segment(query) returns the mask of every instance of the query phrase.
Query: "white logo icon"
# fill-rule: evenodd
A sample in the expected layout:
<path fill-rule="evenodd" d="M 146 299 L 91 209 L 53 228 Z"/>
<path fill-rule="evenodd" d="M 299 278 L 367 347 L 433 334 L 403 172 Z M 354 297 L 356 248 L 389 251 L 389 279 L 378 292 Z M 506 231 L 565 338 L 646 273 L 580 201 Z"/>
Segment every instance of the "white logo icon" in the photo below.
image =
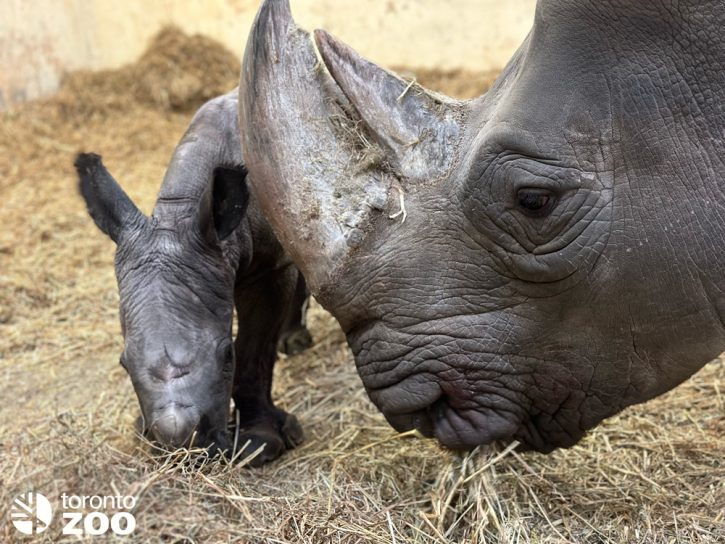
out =
<path fill-rule="evenodd" d="M 12 523 L 18 531 L 26 535 L 31 535 L 34 533 L 42 533 L 47 529 L 52 519 L 52 508 L 48 499 L 40 493 L 29 492 L 16 498 L 12 506 L 11 513 Z"/>

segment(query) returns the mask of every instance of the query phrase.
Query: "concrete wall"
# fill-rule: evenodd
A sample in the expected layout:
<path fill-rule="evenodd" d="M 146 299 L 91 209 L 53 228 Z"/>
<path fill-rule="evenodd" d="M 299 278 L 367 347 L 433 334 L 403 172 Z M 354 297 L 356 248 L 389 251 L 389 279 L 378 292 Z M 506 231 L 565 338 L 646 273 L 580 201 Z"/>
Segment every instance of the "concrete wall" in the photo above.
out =
<path fill-rule="evenodd" d="M 84 68 L 96 69 L 116 67 L 135 60 L 144 49 L 150 37 L 163 25 L 172 23 L 191 33 L 199 32 L 214 37 L 241 56 L 247 33 L 259 4 L 256 0 L 0 0 L 0 109 L 22 101 L 49 94 L 56 90 L 64 72 Z M 325 28 L 376 62 L 386 65 L 404 65 L 414 67 L 439 67 L 481 70 L 502 67 L 531 27 L 535 0 L 352 0 L 291 0 L 293 12 L 299 24 L 306 28 Z"/>

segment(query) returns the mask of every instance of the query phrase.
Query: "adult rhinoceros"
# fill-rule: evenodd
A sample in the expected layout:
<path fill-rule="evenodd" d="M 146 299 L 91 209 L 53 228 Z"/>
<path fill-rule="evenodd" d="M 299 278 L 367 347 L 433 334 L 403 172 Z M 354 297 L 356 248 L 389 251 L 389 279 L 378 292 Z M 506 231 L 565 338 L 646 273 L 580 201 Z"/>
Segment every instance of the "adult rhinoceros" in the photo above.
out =
<path fill-rule="evenodd" d="M 256 20 L 245 57 L 240 98 L 242 144 L 255 191 L 277 234 L 305 275 L 316 297 L 341 323 L 370 397 L 397 430 L 416 428 L 456 450 L 510 438 L 541 452 L 576 443 L 587 429 L 629 405 L 650 399 L 677 385 L 725 349 L 725 1 L 540 0 L 531 33 L 488 93 L 473 101 L 458 102 L 406 82 L 366 60 L 322 30 L 314 34 L 321 61 L 308 34 L 294 26 L 287 0 L 266 0 Z"/>

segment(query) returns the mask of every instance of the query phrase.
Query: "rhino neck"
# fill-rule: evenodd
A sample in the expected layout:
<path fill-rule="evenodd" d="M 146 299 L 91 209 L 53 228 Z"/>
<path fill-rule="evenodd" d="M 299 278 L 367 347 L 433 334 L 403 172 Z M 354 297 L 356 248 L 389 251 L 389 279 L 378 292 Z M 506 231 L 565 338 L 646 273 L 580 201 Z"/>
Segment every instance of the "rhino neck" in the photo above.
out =
<path fill-rule="evenodd" d="M 187 131 L 175 149 L 159 192 L 153 214 L 158 220 L 178 218 L 197 208 L 201 197 L 212 181 L 215 168 L 221 166 L 233 167 L 243 164 L 239 134 L 237 115 L 237 89 L 230 93 L 207 102 L 195 115 Z"/>
<path fill-rule="evenodd" d="M 201 107 L 192 120 L 189 127 L 174 151 L 161 186 L 152 215 L 155 228 L 161 231 L 171 231 L 180 234 L 197 230 L 201 207 L 210 200 L 215 169 L 219 167 L 235 168 L 244 164 L 240 144 L 237 113 L 237 98 L 238 90 L 234 89 L 231 93 L 212 99 Z M 247 229 L 238 229 L 221 243 L 223 254 L 230 265 L 237 269 L 244 244 Z"/>

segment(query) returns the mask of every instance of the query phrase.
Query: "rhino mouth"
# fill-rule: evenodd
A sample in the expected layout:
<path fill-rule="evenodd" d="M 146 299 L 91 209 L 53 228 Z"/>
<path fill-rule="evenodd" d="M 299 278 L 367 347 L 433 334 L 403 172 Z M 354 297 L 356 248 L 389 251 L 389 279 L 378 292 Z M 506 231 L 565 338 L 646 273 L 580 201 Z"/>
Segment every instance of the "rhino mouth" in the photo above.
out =
<path fill-rule="evenodd" d="M 578 441 L 593 422 L 608 416 L 591 404 L 592 392 L 587 393 L 568 367 L 538 358 L 512 354 L 505 355 L 482 348 L 480 339 L 445 336 L 441 334 L 409 335 L 377 323 L 362 334 L 349 336 L 360 375 L 370 398 L 393 427 L 400 432 L 416 429 L 424 436 L 437 439 L 442 446 L 456 451 L 469 450 L 482 445 L 518 441 L 523 449 L 547 452 L 557 447 L 569 447 Z"/>
<path fill-rule="evenodd" d="M 427 407 L 407 412 L 393 412 L 382 409 L 385 418 L 396 431 L 403 432 L 415 429 L 427 438 L 434 438 L 443 446 L 454 451 L 469 451 L 477 446 L 522 439 L 521 425 L 512 415 L 490 409 L 455 409 L 456 400 L 443 394 Z M 529 441 L 524 441 L 524 447 L 532 447 Z"/>
<path fill-rule="evenodd" d="M 440 444 L 449 449 L 459 451 L 468 451 L 478 446 L 501 442 L 508 442 L 516 438 L 519 425 L 515 422 L 500 414 L 475 410 L 460 411 L 451 407 L 450 400 L 444 395 L 425 409 L 403 414 L 384 414 L 388 422 L 399 432 L 403 432 L 414 429 L 418 430 L 424 437 L 437 439 Z"/>
<path fill-rule="evenodd" d="M 223 426 L 213 420 L 219 419 L 202 412 L 195 406 L 179 402 L 172 401 L 159 408 L 146 410 L 142 406 L 141 414 L 136 423 L 137 432 L 152 443 L 155 447 L 165 450 L 173 450 L 181 448 L 200 448 L 206 450 L 209 454 L 214 455 L 228 451 L 230 447 L 230 443 L 225 420 Z"/>
<path fill-rule="evenodd" d="M 520 443 L 520 449 L 547 453 L 558 447 L 569 447 L 577 442 L 583 435 L 585 431 L 578 428 L 572 429 L 559 422 L 555 422 L 549 417 L 519 417 L 511 413 L 491 408 L 459 409 L 453 407 L 456 401 L 442 394 L 441 397 L 425 408 L 403 412 L 394 412 L 381 408 L 383 414 L 390 425 L 398 432 L 416 430 L 427 438 L 435 438 L 443 447 L 456 451 L 469 451 L 477 447 L 499 443 L 507 444 L 514 440 Z"/>

